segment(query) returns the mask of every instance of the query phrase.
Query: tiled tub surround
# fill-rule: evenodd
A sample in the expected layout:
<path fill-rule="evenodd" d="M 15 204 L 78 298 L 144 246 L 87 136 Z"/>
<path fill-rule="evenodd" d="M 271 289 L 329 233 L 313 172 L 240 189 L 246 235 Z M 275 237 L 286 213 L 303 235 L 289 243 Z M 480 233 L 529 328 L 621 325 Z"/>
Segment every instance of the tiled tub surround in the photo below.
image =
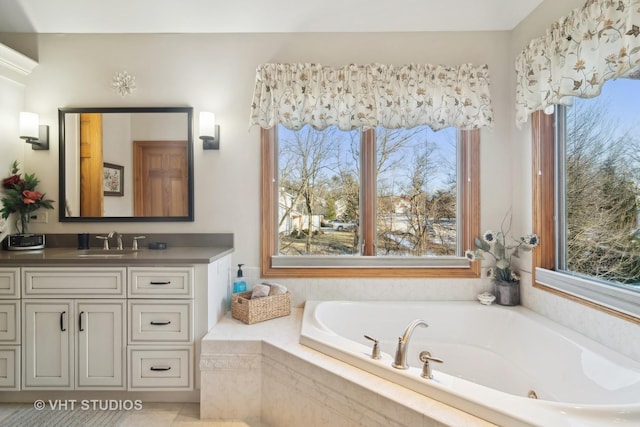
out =
<path fill-rule="evenodd" d="M 201 418 L 228 420 L 259 418 L 273 426 L 352 426 L 356 425 L 371 426 L 485 426 L 494 424 L 458 409 L 465 404 L 446 404 L 417 392 L 398 384 L 354 367 L 299 343 L 303 310 L 296 308 L 290 316 L 252 325 L 246 325 L 227 316 L 220 321 L 202 341 L 201 372 Z M 533 411 L 534 418 L 529 422 L 507 418 L 493 418 L 500 425 L 610 425 L 614 419 L 621 425 L 638 425 L 638 411 L 612 414 L 609 407 L 594 407 L 579 409 L 586 405 L 572 405 L 579 416 L 586 414 L 586 418 L 566 417 L 556 420 L 543 420 L 547 409 L 564 409 L 563 405 L 550 401 L 537 401 L 513 396 L 515 400 L 520 399 L 523 406 Z M 368 327 L 375 323 L 359 318 L 357 321 L 343 322 L 353 328 Z M 483 307 L 476 303 L 466 302 L 474 308 L 513 311 L 529 311 L 522 308 Z M 410 347 L 422 350 L 418 337 L 429 330 L 420 328 L 414 334 Z M 360 349 L 360 356 L 368 360 L 371 345 L 355 343 Z M 600 380 L 610 378 L 612 365 L 593 372 L 601 375 Z M 476 393 L 485 394 L 500 393 L 479 385 L 474 385 Z M 627 370 L 626 381 L 638 381 L 637 371 Z M 444 356 L 437 353 L 441 349 L 431 343 L 425 343 L 434 356 Z M 562 351 L 554 349 L 546 354 L 552 359 L 563 356 Z M 443 376 L 442 369 L 445 365 L 435 365 L 436 379 Z M 497 404 L 507 409 L 515 401 L 507 399 Z M 386 353 L 384 361 L 374 361 L 386 365 L 392 355 Z M 539 373 L 540 380 L 547 379 L 552 374 Z M 472 326 L 473 322 L 467 319 L 463 326 Z M 583 363 L 598 362 L 585 357 Z M 396 335 L 400 335 L 406 325 L 402 325 Z M 445 356 L 445 364 L 454 362 Z M 417 375 L 413 367 L 408 375 Z M 561 372 L 560 381 L 567 381 Z M 432 321 L 430 328 L 438 325 Z"/>
<path fill-rule="evenodd" d="M 640 425 L 640 364 L 522 307 L 483 306 L 475 302 L 373 302 L 307 301 L 301 331 L 301 343 L 399 384 L 501 425 L 590 426 L 608 426 L 615 420 L 617 426 Z M 415 328 L 407 353 L 407 360 L 412 367 L 404 372 L 391 367 L 399 336 L 414 319 L 426 319 L 429 328 Z M 433 364 L 434 380 L 423 380 L 418 355 L 421 350 L 429 350 L 433 356 L 444 360 L 444 364 Z M 371 343 L 364 338 L 364 333 L 380 340 L 382 360 L 371 360 Z M 539 401 L 527 397 L 530 389 L 536 392 Z"/>
<path fill-rule="evenodd" d="M 247 326 L 227 315 L 203 339 L 200 363 L 201 373 L 201 419 L 248 420 L 257 418 L 274 427 L 300 426 L 343 426 L 392 427 L 409 426 L 413 427 L 454 426 L 485 427 L 494 425 L 486 421 L 337 360 L 299 343 L 302 309 L 294 309 L 289 316 Z"/>

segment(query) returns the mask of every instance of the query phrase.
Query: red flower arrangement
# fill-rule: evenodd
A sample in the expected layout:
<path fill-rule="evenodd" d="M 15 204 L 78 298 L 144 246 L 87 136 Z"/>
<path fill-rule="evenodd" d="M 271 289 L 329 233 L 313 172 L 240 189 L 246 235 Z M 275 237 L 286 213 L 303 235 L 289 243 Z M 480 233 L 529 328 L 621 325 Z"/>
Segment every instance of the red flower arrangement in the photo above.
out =
<path fill-rule="evenodd" d="M 46 199 L 44 194 L 35 190 L 35 187 L 39 184 L 39 180 L 35 176 L 35 174 L 25 174 L 23 179 L 19 173 L 19 165 L 17 161 L 14 161 L 11 168 L 12 175 L 2 180 L 2 187 L 5 195 L 0 200 L 2 203 L 2 208 L 0 212 L 3 219 L 7 219 L 12 213 L 18 213 L 19 216 L 16 223 L 19 233 L 27 233 L 27 225 L 29 214 L 40 208 L 53 209 L 53 200 Z"/>

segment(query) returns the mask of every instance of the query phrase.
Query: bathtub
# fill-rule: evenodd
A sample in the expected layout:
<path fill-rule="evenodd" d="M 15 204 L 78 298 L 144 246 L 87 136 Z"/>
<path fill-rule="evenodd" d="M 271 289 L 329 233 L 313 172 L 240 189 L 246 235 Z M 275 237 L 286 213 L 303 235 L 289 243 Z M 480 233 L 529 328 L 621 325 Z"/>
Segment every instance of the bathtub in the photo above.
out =
<path fill-rule="evenodd" d="M 375 302 L 307 301 L 304 311 L 300 343 L 397 384 L 501 426 L 640 426 L 640 364 L 523 307 L 484 306 L 476 302 Z M 391 367 L 398 340 L 409 323 L 416 319 L 424 319 L 430 327 L 415 329 L 407 350 L 408 371 Z M 421 378 L 422 366 L 417 355 L 424 350 L 443 360 L 442 364 L 432 363 L 433 380 Z M 379 340 L 383 357 L 377 361 L 371 358 L 372 343 L 364 338 L 365 334 Z"/>

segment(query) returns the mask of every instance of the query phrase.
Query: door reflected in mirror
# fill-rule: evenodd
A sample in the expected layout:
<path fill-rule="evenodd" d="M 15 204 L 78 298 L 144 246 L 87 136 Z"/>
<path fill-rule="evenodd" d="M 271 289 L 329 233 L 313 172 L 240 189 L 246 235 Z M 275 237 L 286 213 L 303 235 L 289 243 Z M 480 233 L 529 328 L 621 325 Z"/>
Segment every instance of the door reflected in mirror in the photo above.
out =
<path fill-rule="evenodd" d="M 64 208 L 60 213 L 60 221 L 193 221 L 193 164 L 192 107 L 162 107 L 158 108 L 64 108 L 59 110 L 60 140 L 60 201 L 64 201 Z"/>

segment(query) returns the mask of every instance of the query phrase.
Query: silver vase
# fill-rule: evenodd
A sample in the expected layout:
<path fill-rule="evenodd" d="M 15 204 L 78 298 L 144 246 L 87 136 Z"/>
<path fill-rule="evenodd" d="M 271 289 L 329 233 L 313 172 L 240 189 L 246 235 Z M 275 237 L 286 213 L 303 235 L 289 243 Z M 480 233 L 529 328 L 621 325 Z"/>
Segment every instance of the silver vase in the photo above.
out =
<path fill-rule="evenodd" d="M 511 282 L 496 280 L 494 281 L 495 287 L 495 297 L 496 295 L 495 303 L 506 306 L 515 306 L 520 304 L 520 282 Z"/>

